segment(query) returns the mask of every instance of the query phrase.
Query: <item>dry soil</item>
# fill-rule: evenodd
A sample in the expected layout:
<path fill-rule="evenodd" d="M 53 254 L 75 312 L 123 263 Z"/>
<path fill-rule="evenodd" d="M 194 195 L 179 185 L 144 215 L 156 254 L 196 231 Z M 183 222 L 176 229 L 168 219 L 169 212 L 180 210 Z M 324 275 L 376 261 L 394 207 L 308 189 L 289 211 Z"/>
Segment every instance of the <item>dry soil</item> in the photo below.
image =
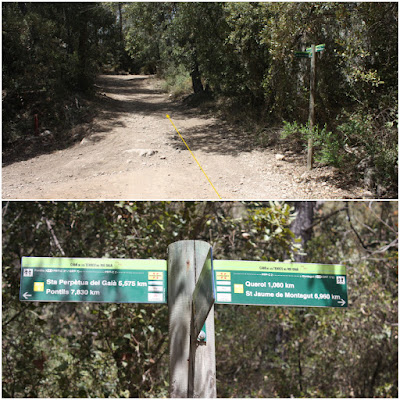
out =
<path fill-rule="evenodd" d="M 51 151 L 22 161 L 17 161 L 3 167 L 2 186 L 4 199 L 154 199 L 188 200 L 193 199 L 237 199 L 260 200 L 283 199 L 333 199 L 370 197 L 370 193 L 357 186 L 347 184 L 338 171 L 330 167 L 318 167 L 309 173 L 306 169 L 304 156 L 288 152 L 279 155 L 272 149 L 261 149 L 246 138 L 241 128 L 223 121 L 211 115 L 204 115 L 194 108 L 185 107 L 182 102 L 172 100 L 169 96 L 158 89 L 154 77 L 127 75 L 100 76 L 98 87 L 101 93 L 100 111 L 90 126 L 90 130 L 85 138 L 62 150 Z M 215 191 L 165 115 L 169 115 L 214 186 Z"/>

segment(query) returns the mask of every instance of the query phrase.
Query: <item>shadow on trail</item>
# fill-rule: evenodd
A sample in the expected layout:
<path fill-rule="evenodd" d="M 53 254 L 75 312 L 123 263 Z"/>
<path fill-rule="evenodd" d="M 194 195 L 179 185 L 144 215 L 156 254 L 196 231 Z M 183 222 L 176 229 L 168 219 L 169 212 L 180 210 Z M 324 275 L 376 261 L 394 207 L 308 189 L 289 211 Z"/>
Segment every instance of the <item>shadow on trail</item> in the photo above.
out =
<path fill-rule="evenodd" d="M 160 90 L 150 87 L 144 87 L 145 81 L 150 81 L 155 77 L 151 76 L 136 76 L 133 78 L 121 78 L 121 76 L 112 76 L 108 75 L 99 77 L 98 82 L 98 87 L 101 88 L 105 107 L 103 111 L 126 113 L 146 116 L 153 115 L 159 117 L 165 117 L 165 114 L 169 112 L 182 119 L 194 117 L 208 119 L 210 116 L 204 116 L 182 104 L 169 100 L 166 94 Z"/>
<path fill-rule="evenodd" d="M 153 77 L 136 76 L 132 78 L 108 75 L 99 77 L 98 84 L 105 92 L 103 101 L 105 105 L 103 112 L 104 118 L 119 118 L 119 115 L 124 113 L 161 118 L 165 118 L 165 114 L 170 114 L 172 120 L 192 150 L 202 150 L 210 153 L 235 155 L 252 150 L 256 147 L 251 139 L 243 133 L 240 129 L 222 121 L 215 122 L 214 118 L 208 114 L 202 114 L 199 109 L 190 107 L 182 102 L 170 101 L 164 92 L 156 89 L 144 87 L 145 81 L 153 79 Z M 177 134 L 171 136 L 167 144 L 177 149 L 186 150 L 185 146 Z M 201 126 L 194 126 L 186 130 L 180 127 L 179 121 L 187 121 L 193 118 L 199 120 Z M 210 121 L 203 125 L 203 121 Z"/>
<path fill-rule="evenodd" d="M 110 115 L 109 117 L 105 116 L 109 121 L 108 126 L 96 126 L 96 134 L 92 135 L 93 127 L 92 123 L 85 122 L 77 125 L 63 132 L 59 132 L 46 136 L 29 136 L 19 140 L 10 147 L 3 151 L 2 166 L 3 168 L 18 162 L 28 161 L 37 157 L 54 153 L 68 149 L 76 145 L 84 140 L 88 142 L 96 143 L 100 142 L 108 136 L 116 127 L 125 126 L 125 124 L 115 119 Z"/>
<path fill-rule="evenodd" d="M 121 128 L 125 127 L 124 119 L 130 114 L 151 117 L 160 122 L 159 128 L 161 133 L 168 133 L 166 144 L 176 149 L 186 150 L 185 146 L 171 124 L 166 119 L 166 114 L 170 115 L 172 120 L 192 151 L 203 151 L 211 154 L 236 156 L 259 148 L 251 134 L 247 134 L 239 127 L 215 118 L 209 113 L 202 114 L 198 108 L 191 108 L 182 102 L 171 101 L 166 94 L 149 84 L 153 78 L 149 76 L 140 76 L 102 75 L 97 80 L 95 87 L 98 93 L 91 101 L 91 105 L 96 114 L 92 121 L 78 125 L 71 129 L 63 131 L 52 137 L 36 137 L 30 140 L 24 140 L 13 148 L 13 152 L 3 156 L 3 167 L 15 162 L 24 161 L 43 155 L 70 148 L 76 145 L 84 139 L 88 142 L 97 143 L 104 140 Z M 314 181 L 328 181 L 333 186 L 340 188 L 346 188 L 348 181 L 345 177 L 338 175 L 313 177 Z M 296 162 L 293 162 L 293 172 L 296 168 Z M 138 135 L 144 132 L 131 132 Z M 81 152 L 85 152 L 84 145 Z"/>
<path fill-rule="evenodd" d="M 2 167 L 6 167 L 18 162 L 28 161 L 40 156 L 50 154 L 70 148 L 76 145 L 84 139 L 88 142 L 95 143 L 101 142 L 104 139 L 118 127 L 123 127 L 126 125 L 119 120 L 119 115 L 112 103 L 112 99 L 101 93 L 96 93 L 89 101 L 91 109 L 88 115 L 84 117 L 84 121 L 70 128 L 55 130 L 52 134 L 35 136 L 28 134 L 15 142 L 7 148 L 3 148 Z M 115 92 L 122 91 L 126 85 L 126 81 L 120 82 L 115 79 L 110 79 L 109 82 L 114 84 Z M 99 120 L 107 123 L 93 123 L 93 119 L 98 117 L 96 115 L 100 115 Z M 127 91 L 132 91 L 132 95 L 136 94 L 135 89 L 128 88 Z M 100 87 L 96 84 L 95 89 L 99 92 Z M 149 78 L 136 79 L 136 81 L 144 80 Z"/>
<path fill-rule="evenodd" d="M 91 110 L 89 115 L 85 117 L 86 121 L 78 124 L 71 128 L 64 129 L 60 127 L 58 131 L 46 136 L 40 136 L 26 135 L 7 148 L 3 148 L 2 166 L 6 167 L 17 162 L 27 161 L 43 155 L 50 154 L 71 148 L 84 140 L 88 142 L 97 143 L 107 138 L 117 128 L 126 126 L 120 116 L 128 114 L 133 114 L 145 116 L 151 115 L 165 117 L 165 113 L 172 113 L 180 117 L 191 117 L 182 112 L 180 105 L 169 101 L 166 95 L 160 91 L 145 86 L 144 82 L 150 80 L 151 76 L 133 76 L 110 75 L 103 75 L 98 77 L 95 85 L 96 95 L 89 100 Z"/>
<path fill-rule="evenodd" d="M 195 128 L 185 129 L 178 130 L 192 151 L 194 152 L 198 150 L 204 151 L 208 153 L 212 153 L 237 156 L 245 152 L 251 152 L 255 147 L 253 143 L 234 127 L 230 126 L 226 123 L 219 121 Z M 187 150 L 187 148 L 178 135 L 177 135 L 170 138 L 170 142 L 176 149 Z"/>

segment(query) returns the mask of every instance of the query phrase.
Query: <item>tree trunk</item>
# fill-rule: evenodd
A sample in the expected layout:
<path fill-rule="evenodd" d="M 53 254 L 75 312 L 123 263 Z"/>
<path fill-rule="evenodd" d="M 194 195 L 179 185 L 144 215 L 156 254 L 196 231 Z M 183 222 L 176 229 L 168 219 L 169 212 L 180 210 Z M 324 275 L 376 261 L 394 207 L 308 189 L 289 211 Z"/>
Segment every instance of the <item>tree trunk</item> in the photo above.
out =
<path fill-rule="evenodd" d="M 78 51 L 78 86 L 80 90 L 85 91 L 89 89 L 90 85 L 88 73 L 87 53 L 88 35 L 88 21 L 87 14 L 86 10 L 83 10 L 81 19 L 80 24 L 79 34 Z"/>
<path fill-rule="evenodd" d="M 301 253 L 294 253 L 294 258 L 296 262 L 306 262 L 307 258 L 307 254 L 304 254 L 308 240 L 310 240 L 312 235 L 312 230 L 306 229 L 312 225 L 314 216 L 314 212 L 316 205 L 316 201 L 303 201 L 299 202 L 295 202 L 294 205 L 297 214 L 295 219 L 292 223 L 290 227 L 296 238 L 301 238 L 302 249 Z"/>
<path fill-rule="evenodd" d="M 194 93 L 200 93 L 204 91 L 203 86 L 201 80 L 201 78 L 197 63 L 196 63 L 195 67 L 191 74 L 193 90 L 194 90 Z"/>
<path fill-rule="evenodd" d="M 123 30 L 123 22 L 122 9 L 122 5 L 119 1 L 118 5 L 119 23 L 120 36 L 120 40 L 122 44 L 124 43 Z"/>
<path fill-rule="evenodd" d="M 200 74 L 196 51 L 194 49 L 193 54 L 193 60 L 191 72 L 192 84 L 194 93 L 200 93 L 204 91 L 204 89 L 203 85 L 201 81 L 201 74 Z"/>

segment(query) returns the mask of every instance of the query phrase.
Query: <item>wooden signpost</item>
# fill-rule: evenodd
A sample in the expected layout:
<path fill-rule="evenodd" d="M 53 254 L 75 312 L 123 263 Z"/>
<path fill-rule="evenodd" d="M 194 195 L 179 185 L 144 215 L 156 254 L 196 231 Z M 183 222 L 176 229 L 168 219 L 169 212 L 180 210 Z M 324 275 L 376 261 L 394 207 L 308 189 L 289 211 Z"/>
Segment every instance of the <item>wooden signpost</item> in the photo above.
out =
<path fill-rule="evenodd" d="M 312 43 L 311 47 L 307 48 L 305 52 L 303 51 L 295 51 L 295 57 L 304 58 L 311 58 L 310 81 L 310 90 L 309 113 L 309 126 L 310 134 L 308 139 L 307 162 L 307 169 L 311 171 L 313 164 L 313 131 L 315 124 L 315 90 L 316 68 L 316 53 L 320 52 L 325 50 L 325 44 L 316 45 Z"/>
<path fill-rule="evenodd" d="M 216 374 L 215 357 L 214 316 L 212 305 L 205 322 L 207 335 L 206 345 L 200 346 L 197 342 L 197 336 L 194 331 L 193 314 L 193 294 L 196 288 L 197 281 L 202 285 L 200 278 L 203 267 L 207 259 L 211 247 L 207 242 L 187 240 L 173 243 L 168 248 L 168 296 L 170 351 L 170 398 L 184 398 L 191 397 L 212 398 L 216 397 Z"/>
<path fill-rule="evenodd" d="M 23 257 L 21 267 L 20 301 L 71 301 L 129 303 L 168 303 L 169 320 L 170 398 L 216 398 L 216 374 L 214 320 L 214 304 L 237 304 L 275 306 L 320 307 L 347 307 L 347 280 L 345 266 L 335 265 L 227 260 L 213 260 L 211 247 L 206 241 L 186 240 L 173 243 L 168 247 L 168 260 L 145 260 Z"/>

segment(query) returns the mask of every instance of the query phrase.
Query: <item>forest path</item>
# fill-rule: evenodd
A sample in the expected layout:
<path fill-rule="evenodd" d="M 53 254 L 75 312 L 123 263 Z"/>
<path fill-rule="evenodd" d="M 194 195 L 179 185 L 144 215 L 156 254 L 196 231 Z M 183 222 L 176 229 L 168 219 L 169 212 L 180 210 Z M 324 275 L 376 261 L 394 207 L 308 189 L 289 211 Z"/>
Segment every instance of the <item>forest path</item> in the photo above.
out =
<path fill-rule="evenodd" d="M 103 92 L 102 109 L 91 125 L 91 132 L 85 139 L 69 148 L 11 164 L 3 167 L 2 174 L 3 199 L 170 199 L 174 200 L 205 199 L 220 199 L 182 142 L 166 115 L 169 115 L 218 192 L 222 199 L 256 199 L 260 200 L 281 199 L 316 199 L 361 198 L 364 192 L 361 188 L 351 187 L 343 188 L 341 179 L 331 167 L 317 168 L 310 172 L 306 170 L 304 157 L 287 152 L 283 160 L 278 160 L 272 149 L 260 149 L 244 140 L 245 136 L 240 129 L 209 115 L 199 114 L 196 109 L 189 109 L 170 99 L 156 88 L 154 79 L 148 76 L 128 75 L 108 75 L 99 77 L 98 84 Z"/>

